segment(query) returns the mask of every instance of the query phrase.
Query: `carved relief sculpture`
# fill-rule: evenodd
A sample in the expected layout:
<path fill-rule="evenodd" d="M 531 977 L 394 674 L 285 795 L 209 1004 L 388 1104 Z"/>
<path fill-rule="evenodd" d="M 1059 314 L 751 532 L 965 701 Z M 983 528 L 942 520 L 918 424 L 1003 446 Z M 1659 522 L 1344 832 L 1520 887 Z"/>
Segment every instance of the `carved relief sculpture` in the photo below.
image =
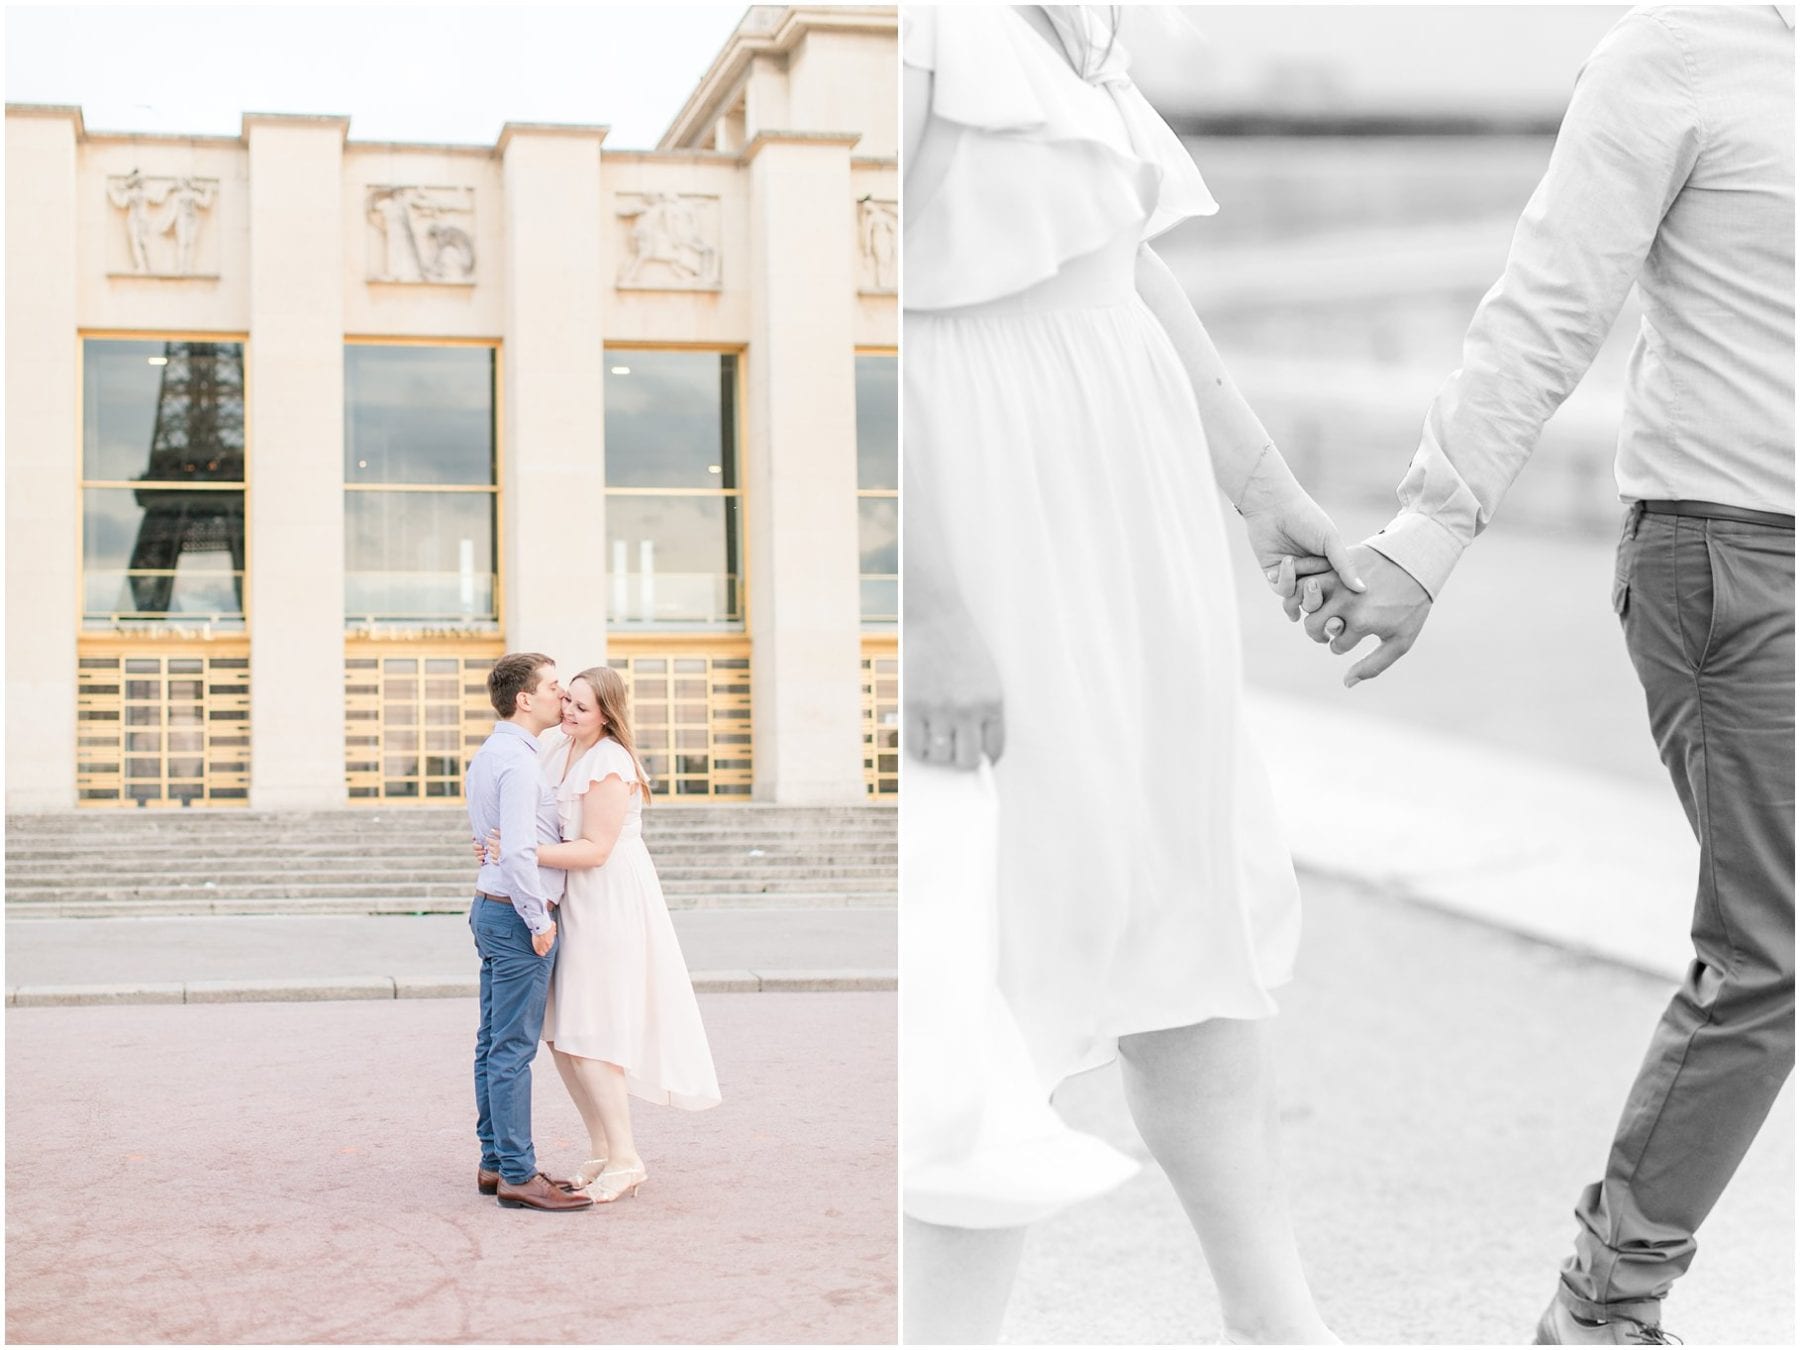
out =
<path fill-rule="evenodd" d="M 629 223 L 625 232 L 626 256 L 616 284 L 624 289 L 716 289 L 720 286 L 719 229 L 719 198 L 658 192 L 620 194 L 616 215 Z"/>
<path fill-rule="evenodd" d="M 858 234 L 863 267 L 863 283 L 860 288 L 863 292 L 894 293 L 897 289 L 898 223 L 897 203 L 865 197 L 858 202 Z"/>
<path fill-rule="evenodd" d="M 428 187 L 409 185 L 374 185 L 367 188 L 366 207 L 371 230 L 367 280 L 381 282 L 459 284 L 473 284 L 476 260 L 473 238 L 473 188 L 464 187 Z"/>
<path fill-rule="evenodd" d="M 218 198 L 218 180 L 191 176 L 147 177 L 134 168 L 129 174 L 107 178 L 107 193 L 110 203 L 122 213 L 132 272 L 144 276 L 178 278 L 198 276 L 198 256 L 203 220 Z M 171 236 L 167 244 L 160 242 L 163 236 Z"/>

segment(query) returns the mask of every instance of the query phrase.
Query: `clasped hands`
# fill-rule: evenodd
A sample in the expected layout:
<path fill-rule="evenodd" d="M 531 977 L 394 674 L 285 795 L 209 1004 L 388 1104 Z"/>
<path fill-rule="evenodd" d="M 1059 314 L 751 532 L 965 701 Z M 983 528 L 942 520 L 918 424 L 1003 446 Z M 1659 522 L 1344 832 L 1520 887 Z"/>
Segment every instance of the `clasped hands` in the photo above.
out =
<path fill-rule="evenodd" d="M 1265 570 L 1265 577 L 1279 598 L 1290 621 L 1302 622 L 1308 637 L 1339 655 L 1349 653 L 1370 635 L 1380 639 L 1376 648 L 1350 668 L 1343 680 L 1346 689 L 1382 673 L 1411 649 L 1430 613 L 1431 597 L 1408 572 L 1367 545 L 1355 545 L 1345 551 L 1349 574 L 1326 558 L 1315 556 L 1284 556 Z M 1353 586 L 1347 578 L 1356 578 L 1361 586 Z"/>
<path fill-rule="evenodd" d="M 1291 621 L 1303 621 L 1308 636 L 1342 656 L 1371 635 L 1380 639 L 1377 648 L 1355 664 L 1343 679 L 1346 689 L 1380 674 L 1410 650 L 1428 615 L 1432 598 L 1408 572 L 1366 545 L 1345 546 L 1334 524 L 1279 463 L 1273 470 L 1253 475 L 1238 505 L 1260 566 Z"/>

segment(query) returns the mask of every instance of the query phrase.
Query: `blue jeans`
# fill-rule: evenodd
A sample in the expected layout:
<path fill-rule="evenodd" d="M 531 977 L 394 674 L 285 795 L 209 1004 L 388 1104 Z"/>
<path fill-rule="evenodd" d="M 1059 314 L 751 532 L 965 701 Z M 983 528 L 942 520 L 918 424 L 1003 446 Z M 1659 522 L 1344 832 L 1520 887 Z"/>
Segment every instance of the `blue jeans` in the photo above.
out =
<path fill-rule="evenodd" d="M 541 958 L 533 951 L 530 932 L 513 906 L 475 897 L 468 919 L 481 960 L 479 991 L 480 1020 L 475 1045 L 474 1080 L 482 1168 L 498 1172 L 507 1183 L 527 1182 L 537 1171 L 531 1128 L 531 1063 L 538 1048 L 555 948 Z"/>

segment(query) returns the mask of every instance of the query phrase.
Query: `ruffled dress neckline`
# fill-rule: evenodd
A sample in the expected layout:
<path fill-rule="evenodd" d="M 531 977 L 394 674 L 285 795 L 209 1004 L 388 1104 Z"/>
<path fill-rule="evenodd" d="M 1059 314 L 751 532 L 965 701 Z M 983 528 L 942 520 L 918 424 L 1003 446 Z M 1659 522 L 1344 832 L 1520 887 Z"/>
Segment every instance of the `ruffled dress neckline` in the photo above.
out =
<path fill-rule="evenodd" d="M 1213 214 L 1219 209 L 1190 155 L 1128 77 L 1129 53 L 1117 41 L 1087 81 L 1054 44 L 1009 6 L 911 7 L 903 16 L 903 61 L 932 73 L 930 114 L 918 164 L 906 168 L 905 249 L 909 262 L 904 296 L 907 309 L 942 310 L 979 304 L 1023 291 L 1056 275 L 1063 265 L 1128 234 L 1146 242 L 1187 218 Z M 1051 24 L 1087 23 L 1089 18 L 1051 14 Z"/>

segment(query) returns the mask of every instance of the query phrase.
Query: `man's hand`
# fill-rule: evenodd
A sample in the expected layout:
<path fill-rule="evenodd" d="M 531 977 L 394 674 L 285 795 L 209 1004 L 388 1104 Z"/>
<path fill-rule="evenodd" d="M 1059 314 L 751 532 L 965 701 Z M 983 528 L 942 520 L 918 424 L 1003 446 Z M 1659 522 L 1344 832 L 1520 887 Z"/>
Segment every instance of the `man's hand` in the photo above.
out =
<path fill-rule="evenodd" d="M 1381 644 L 1347 673 L 1344 682 L 1347 689 L 1380 674 L 1410 650 L 1429 615 L 1432 598 L 1408 572 L 1364 544 L 1350 548 L 1352 564 L 1368 584 L 1365 594 L 1357 595 L 1342 587 L 1335 576 L 1312 578 L 1283 601 L 1290 620 L 1304 617 L 1308 636 L 1340 655 L 1349 652 L 1370 634 L 1379 638 Z"/>
<path fill-rule="evenodd" d="M 532 935 L 532 946 L 535 953 L 540 958 L 549 954 L 556 940 L 557 932 L 556 924 L 552 921 L 549 927 L 545 931 Z"/>
<path fill-rule="evenodd" d="M 983 755 L 996 762 L 1004 749 L 1003 701 L 999 673 L 988 648 L 963 604 L 943 598 L 940 603 L 909 606 L 905 647 L 905 700 L 903 744 L 907 753 L 923 762 L 966 770 L 974 770 Z"/>

